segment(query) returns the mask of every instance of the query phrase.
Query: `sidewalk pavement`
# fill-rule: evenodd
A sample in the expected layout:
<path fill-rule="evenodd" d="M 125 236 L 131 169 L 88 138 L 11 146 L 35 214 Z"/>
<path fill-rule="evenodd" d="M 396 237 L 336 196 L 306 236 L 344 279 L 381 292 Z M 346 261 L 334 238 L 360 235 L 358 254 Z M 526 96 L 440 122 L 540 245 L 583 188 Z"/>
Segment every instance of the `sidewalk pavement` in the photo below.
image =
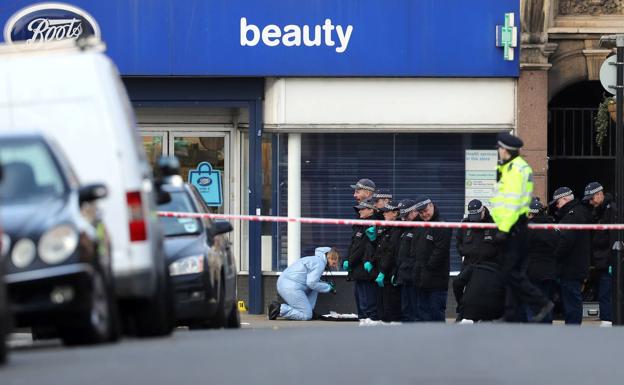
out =
<path fill-rule="evenodd" d="M 322 320 L 300 321 L 294 321 L 282 319 L 268 320 L 268 319 L 266 314 L 255 315 L 249 314 L 246 312 L 241 312 L 241 327 L 254 329 L 259 328 L 270 328 L 277 329 L 303 327 L 358 327 L 360 322 L 354 321 L 328 321 Z M 600 321 L 593 318 L 584 318 L 581 326 L 596 327 L 600 326 Z M 564 322 L 556 320 L 552 325 L 564 326 Z M 446 320 L 446 324 L 454 324 L 455 320 L 450 318 Z M 378 325 L 381 326 L 397 326 L 395 325 Z"/>

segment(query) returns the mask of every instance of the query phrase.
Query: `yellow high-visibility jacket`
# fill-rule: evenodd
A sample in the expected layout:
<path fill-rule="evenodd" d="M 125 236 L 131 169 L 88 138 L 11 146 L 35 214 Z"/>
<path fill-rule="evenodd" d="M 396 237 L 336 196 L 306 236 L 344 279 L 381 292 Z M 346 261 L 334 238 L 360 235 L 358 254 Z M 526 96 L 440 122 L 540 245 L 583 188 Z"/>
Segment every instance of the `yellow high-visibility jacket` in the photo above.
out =
<path fill-rule="evenodd" d="M 491 200 L 491 204 L 490 213 L 500 231 L 509 232 L 511 228 L 517 221 L 521 215 L 525 215 L 528 211 L 532 197 L 533 189 L 533 176 L 532 169 L 525 160 L 518 156 L 509 162 L 498 167 L 499 176 L 500 175 L 495 196 Z"/>

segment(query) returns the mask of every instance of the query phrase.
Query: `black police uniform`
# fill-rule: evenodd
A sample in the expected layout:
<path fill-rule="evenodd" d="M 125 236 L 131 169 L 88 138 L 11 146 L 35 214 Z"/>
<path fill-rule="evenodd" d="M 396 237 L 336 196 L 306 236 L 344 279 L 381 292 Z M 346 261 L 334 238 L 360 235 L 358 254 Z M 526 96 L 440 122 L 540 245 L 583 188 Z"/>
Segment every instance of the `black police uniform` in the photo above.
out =
<path fill-rule="evenodd" d="M 592 265 L 599 270 L 607 270 L 611 264 L 612 247 L 617 238 L 616 231 L 592 231 Z M 592 222 L 598 224 L 612 224 L 617 223 L 617 211 L 611 194 L 605 193 L 603 203 L 599 206 L 594 208 L 592 214 Z"/>
<path fill-rule="evenodd" d="M 379 317 L 385 322 L 401 321 L 401 290 L 399 286 L 395 286 L 392 281 L 392 276 L 396 273 L 397 263 L 397 257 L 400 239 L 403 231 L 401 227 L 380 227 L 377 233 L 377 246 L 374 257 L 374 261 L 377 271 L 384 274 L 383 285 L 381 289 L 381 306 L 378 304 Z"/>
<path fill-rule="evenodd" d="M 418 228 L 405 228 L 400 236 L 397 256 L 396 277 L 397 282 L 401 287 L 401 320 L 404 322 L 411 322 L 418 321 L 417 283 L 415 280 L 414 273 L 416 261 L 416 257 L 415 250 L 413 245 L 414 241 L 414 234 Z"/>
<path fill-rule="evenodd" d="M 528 232 L 528 265 L 527 274 L 532 284 L 538 288 L 547 297 L 552 301 L 556 288 L 556 267 L 555 250 L 558 245 L 560 234 L 558 230 L 548 230 L 530 229 Z M 529 223 L 542 224 L 552 224 L 556 222 L 553 217 L 540 213 L 529 220 Z M 529 309 L 529 319 L 540 310 L 534 306 Z M 547 323 L 552 323 L 552 315 L 550 313 L 540 322 Z"/>
<path fill-rule="evenodd" d="M 377 319 L 376 301 L 375 294 L 370 275 L 364 268 L 365 261 L 371 259 L 374 252 L 374 247 L 372 243 L 365 234 L 365 230 L 369 226 L 355 225 L 352 228 L 352 236 L 347 258 L 349 265 L 349 272 L 347 278 L 349 280 L 355 280 L 355 298 L 358 311 L 358 318 L 362 319 L 366 318 Z"/>
<path fill-rule="evenodd" d="M 496 259 L 499 253 L 499 248 L 495 237 L 497 229 L 487 229 L 469 228 L 467 229 L 459 229 L 456 236 L 456 243 L 458 252 L 462 259 L 462 269 L 469 265 L 481 262 L 487 260 L 492 260 Z M 484 208 L 485 212 L 483 220 L 478 221 L 482 223 L 494 223 L 488 209 Z M 461 222 L 473 223 L 469 219 L 465 219 Z"/>
<path fill-rule="evenodd" d="M 592 231 L 592 254 L 591 263 L 595 270 L 594 275 L 597 285 L 598 297 L 601 321 L 612 321 L 612 298 L 613 278 L 609 270 L 611 263 L 613 243 L 617 240 L 617 231 Z M 593 223 L 602 224 L 612 224 L 617 223 L 617 212 L 613 198 L 610 193 L 605 193 L 603 203 L 599 206 L 594 208 L 592 213 Z"/>
<path fill-rule="evenodd" d="M 450 270 L 450 244 L 453 230 L 445 228 L 430 228 L 420 227 L 415 229 L 414 233 L 413 250 L 416 256 L 414 278 L 418 288 L 418 310 L 417 317 L 423 321 L 434 321 L 445 322 L 446 301 L 448 290 L 448 282 Z M 429 222 L 442 222 L 437 208 L 434 204 L 434 214 Z"/>
<path fill-rule="evenodd" d="M 349 263 L 349 269 L 348 278 L 352 280 L 363 280 L 368 281 L 370 280 L 370 276 L 364 268 L 364 262 L 371 260 L 374 252 L 374 248 L 372 243 L 365 234 L 365 231 L 368 226 L 356 225 L 352 225 L 352 232 L 351 243 L 348 252 L 347 259 Z"/>
<path fill-rule="evenodd" d="M 563 303 L 566 324 L 580 324 L 582 320 L 583 309 L 582 304 L 581 285 L 588 275 L 591 250 L 591 241 L 589 231 L 561 230 L 561 236 L 555 254 L 558 266 L 558 272 L 561 288 L 561 295 Z M 561 218 L 559 224 L 586 224 L 591 222 L 590 212 L 575 198 L 557 211 L 556 217 Z"/>
<path fill-rule="evenodd" d="M 456 278 L 453 282 L 453 290 L 458 306 L 457 310 L 458 314 L 458 319 L 467 319 L 475 321 L 489 321 L 498 319 L 503 316 L 505 303 L 506 291 L 504 278 L 499 265 L 495 260 L 485 260 L 478 263 L 467 265 Z"/>
<path fill-rule="evenodd" d="M 366 234 L 366 229 L 371 226 L 357 225 L 353 225 L 351 243 L 347 257 L 349 271 L 347 280 L 355 279 L 355 299 L 359 318 L 364 319 L 369 318 L 373 320 L 378 320 L 377 309 L 377 292 L 372 281 L 373 278 L 370 273 L 365 270 L 365 262 L 371 261 L 376 247 Z M 373 208 L 373 204 L 372 199 L 368 199 L 353 207 L 357 210 L 364 208 Z"/>

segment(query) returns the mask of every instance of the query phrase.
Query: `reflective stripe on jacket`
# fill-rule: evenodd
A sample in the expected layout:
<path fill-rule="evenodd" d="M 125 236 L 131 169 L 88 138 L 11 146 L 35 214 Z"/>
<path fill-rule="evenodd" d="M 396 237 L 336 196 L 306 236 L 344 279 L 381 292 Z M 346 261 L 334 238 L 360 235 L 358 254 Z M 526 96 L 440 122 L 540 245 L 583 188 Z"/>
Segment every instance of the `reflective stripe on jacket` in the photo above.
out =
<path fill-rule="evenodd" d="M 525 160 L 518 156 L 507 163 L 498 167 L 499 176 L 500 175 L 495 196 L 491 200 L 490 213 L 500 231 L 509 232 L 520 216 L 527 213 L 532 198 L 533 188 L 533 177 L 532 170 Z"/>

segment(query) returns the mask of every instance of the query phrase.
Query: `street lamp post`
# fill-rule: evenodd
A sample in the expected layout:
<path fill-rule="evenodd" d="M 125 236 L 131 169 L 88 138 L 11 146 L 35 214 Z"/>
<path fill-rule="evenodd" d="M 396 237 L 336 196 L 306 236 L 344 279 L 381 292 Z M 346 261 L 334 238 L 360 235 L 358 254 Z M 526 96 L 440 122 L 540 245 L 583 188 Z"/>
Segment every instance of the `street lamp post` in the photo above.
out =
<path fill-rule="evenodd" d="M 604 47 L 616 47 L 616 83 L 614 87 L 616 91 L 616 163 L 615 167 L 616 183 L 616 187 L 615 192 L 616 196 L 617 214 L 618 222 L 621 222 L 624 217 L 624 137 L 623 131 L 624 91 L 624 34 L 602 36 L 600 40 L 600 45 Z M 613 259 L 612 268 L 613 290 L 613 308 L 612 321 L 614 325 L 624 325 L 624 319 L 622 299 L 624 299 L 622 283 L 622 273 L 624 249 L 624 232 L 620 230 L 617 233 L 617 240 L 613 245 Z"/>
<path fill-rule="evenodd" d="M 623 213 L 624 205 L 624 179 L 622 171 L 624 166 L 623 162 L 624 140 L 624 136 L 622 131 L 623 125 L 624 89 L 624 35 L 618 34 L 616 38 L 617 55 L 616 70 L 616 165 L 615 169 L 616 173 L 617 200 L 616 201 L 618 213 L 617 217 L 620 222 L 624 217 Z M 621 325 L 624 323 L 622 311 L 622 258 L 623 252 L 622 241 L 624 241 L 624 235 L 622 230 L 617 232 L 617 240 L 613 247 L 615 260 L 613 266 L 613 301 L 614 305 L 613 320 L 614 324 Z"/>

